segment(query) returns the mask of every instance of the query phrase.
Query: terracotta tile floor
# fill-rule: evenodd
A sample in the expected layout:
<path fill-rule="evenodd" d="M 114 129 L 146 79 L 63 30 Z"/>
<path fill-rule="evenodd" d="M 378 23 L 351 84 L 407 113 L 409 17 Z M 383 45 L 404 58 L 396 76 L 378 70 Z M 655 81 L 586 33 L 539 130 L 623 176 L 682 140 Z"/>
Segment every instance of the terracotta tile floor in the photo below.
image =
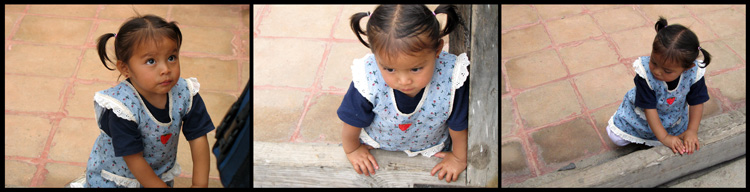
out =
<path fill-rule="evenodd" d="M 160 16 L 169 21 L 177 21 L 184 38 L 180 53 L 182 78 L 197 77 L 201 85 L 200 91 L 215 126 L 219 125 L 228 108 L 237 98 L 249 79 L 249 62 L 250 14 L 249 5 L 190 5 L 184 6 L 170 5 L 70 5 L 5 5 L 5 187 L 60 187 L 83 173 L 93 143 L 99 132 L 94 119 L 93 96 L 95 92 L 116 85 L 118 72 L 107 71 L 99 60 L 96 50 L 96 38 L 105 33 L 115 33 L 127 18 L 135 16 L 134 10 L 143 15 L 152 14 Z M 191 183 L 192 162 L 188 143 L 181 134 L 177 161 L 181 164 L 182 172 L 175 182 L 175 187 L 189 187 Z M 210 187 L 221 187 L 216 166 L 215 156 L 211 153 Z M 215 143 L 215 132 L 210 132 L 208 138 L 210 148 Z M 109 56 L 113 53 L 113 41 L 108 41 Z"/>
<path fill-rule="evenodd" d="M 701 41 L 701 46 L 714 56 L 705 76 L 709 94 L 711 99 L 704 104 L 704 118 L 734 110 L 746 103 L 746 8 L 742 5 L 512 5 L 502 5 L 501 15 L 502 71 L 502 95 L 501 158 L 502 186 L 553 172 L 567 164 L 616 149 L 606 133 L 607 120 L 617 110 L 625 93 L 634 87 L 632 63 L 637 57 L 650 55 L 651 45 L 655 36 L 654 25 L 660 15 L 664 16 L 670 24 L 683 24 L 695 32 Z"/>

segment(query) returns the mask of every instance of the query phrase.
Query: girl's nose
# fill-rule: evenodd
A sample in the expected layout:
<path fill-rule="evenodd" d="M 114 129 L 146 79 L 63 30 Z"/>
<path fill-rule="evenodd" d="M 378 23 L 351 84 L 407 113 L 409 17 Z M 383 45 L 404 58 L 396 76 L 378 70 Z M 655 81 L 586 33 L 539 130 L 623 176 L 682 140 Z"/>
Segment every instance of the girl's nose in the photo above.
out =
<path fill-rule="evenodd" d="M 165 64 L 166 65 L 161 65 L 160 74 L 168 74 L 171 70 L 169 66 Z"/>
<path fill-rule="evenodd" d="M 399 79 L 399 83 L 403 85 L 407 85 L 411 84 L 412 81 L 411 80 L 409 77 L 402 77 Z"/>

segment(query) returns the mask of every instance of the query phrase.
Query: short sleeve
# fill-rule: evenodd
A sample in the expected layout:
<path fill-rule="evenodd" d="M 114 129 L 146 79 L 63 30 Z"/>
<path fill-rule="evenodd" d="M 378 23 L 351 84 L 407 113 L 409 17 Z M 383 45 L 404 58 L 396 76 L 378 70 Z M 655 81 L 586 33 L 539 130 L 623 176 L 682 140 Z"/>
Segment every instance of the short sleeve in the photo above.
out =
<path fill-rule="evenodd" d="M 468 126 L 468 117 L 469 95 L 470 86 L 468 82 L 466 85 L 459 88 L 455 91 L 455 95 L 451 114 L 446 122 L 450 129 L 454 131 L 461 131 L 465 130 Z"/>
<path fill-rule="evenodd" d="M 697 82 L 692 85 L 691 86 L 690 90 L 687 95 L 686 98 L 688 105 L 696 105 L 701 104 L 709 100 L 709 96 L 707 92 L 707 87 L 706 87 L 704 78 L 701 77 Z"/>
<path fill-rule="evenodd" d="M 370 102 L 359 93 L 354 86 L 354 83 L 351 83 L 349 88 L 343 99 L 341 104 L 337 111 L 338 117 L 344 122 L 352 126 L 361 128 L 369 126 L 372 122 L 375 116 L 374 112 L 372 112 L 373 106 Z"/>
<path fill-rule="evenodd" d="M 648 72 L 646 72 L 645 68 L 642 63 L 643 63 L 643 59 L 644 60 L 650 59 L 650 57 L 640 57 L 634 61 L 632 65 L 634 71 L 637 75 L 638 76 L 643 79 L 646 84 L 644 85 L 650 89 L 652 88 L 649 81 L 646 79 L 648 76 Z"/>
<path fill-rule="evenodd" d="M 110 109 L 106 109 L 102 114 L 101 118 L 99 119 L 102 131 L 112 138 L 112 143 L 116 157 L 128 156 L 143 151 L 143 144 L 138 124 L 132 121 L 126 120 L 119 117 Z"/>
<path fill-rule="evenodd" d="M 183 123 L 182 130 L 185 137 L 188 141 L 193 140 L 202 136 L 215 129 L 215 127 L 207 111 L 204 103 L 199 93 L 196 93 L 192 101 L 192 108 L 183 118 Z"/>
<path fill-rule="evenodd" d="M 645 79 L 642 78 L 638 75 L 636 75 L 634 79 L 635 87 L 636 87 L 635 100 L 635 106 L 645 109 L 655 109 L 657 104 L 655 91 L 654 91 L 650 89 L 648 84 Z"/>

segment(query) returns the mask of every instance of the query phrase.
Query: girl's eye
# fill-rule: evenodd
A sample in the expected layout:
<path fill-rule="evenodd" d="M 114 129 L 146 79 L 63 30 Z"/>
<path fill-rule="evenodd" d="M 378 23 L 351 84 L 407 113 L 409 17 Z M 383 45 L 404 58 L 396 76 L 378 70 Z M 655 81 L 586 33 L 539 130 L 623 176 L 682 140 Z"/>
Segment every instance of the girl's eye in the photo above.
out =
<path fill-rule="evenodd" d="M 177 57 L 173 55 L 169 57 L 168 60 L 170 62 L 174 61 L 176 58 Z"/>
<path fill-rule="evenodd" d="M 394 72 L 394 69 L 384 68 L 386 71 L 390 72 Z"/>
<path fill-rule="evenodd" d="M 421 70 L 423 68 L 414 68 L 410 70 L 413 72 L 417 72 Z"/>
<path fill-rule="evenodd" d="M 146 64 L 153 65 L 151 64 L 155 64 L 155 60 L 153 59 L 148 59 L 146 62 Z"/>

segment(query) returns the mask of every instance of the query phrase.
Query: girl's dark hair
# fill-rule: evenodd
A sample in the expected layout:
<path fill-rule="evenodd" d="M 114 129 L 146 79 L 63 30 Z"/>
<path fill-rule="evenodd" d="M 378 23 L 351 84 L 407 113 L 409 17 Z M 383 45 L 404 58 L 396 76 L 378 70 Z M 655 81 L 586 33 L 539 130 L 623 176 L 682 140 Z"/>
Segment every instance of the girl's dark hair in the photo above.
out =
<path fill-rule="evenodd" d="M 459 25 L 465 25 L 457 13 L 455 5 L 439 5 L 434 12 L 436 14 L 444 13 L 448 15 L 445 27 L 441 32 L 439 23 L 435 15 L 424 5 L 380 5 L 372 13 L 366 27 L 367 31 L 363 31 L 359 24 L 361 19 L 368 16 L 369 12 L 362 12 L 352 15 L 350 25 L 353 31 L 359 40 L 374 53 L 386 50 L 385 56 L 394 55 L 398 53 L 405 53 L 411 55 L 424 49 L 429 48 L 438 51 L 439 43 L 440 38 L 450 33 Z M 369 43 L 363 40 L 360 34 L 367 36 Z"/>
<path fill-rule="evenodd" d="M 181 46 L 182 36 L 181 32 L 175 21 L 167 22 L 162 18 L 154 15 L 149 15 L 141 16 L 139 15 L 130 19 L 120 27 L 115 39 L 115 59 L 120 60 L 127 64 L 133 53 L 135 46 L 145 42 L 153 42 L 158 45 L 161 41 L 157 41 L 158 38 L 166 37 L 176 42 L 178 51 Z M 106 44 L 108 39 L 116 35 L 112 33 L 108 33 L 98 37 L 97 48 L 100 60 L 108 70 L 114 71 L 116 68 L 109 68 L 106 63 L 105 59 L 112 62 L 106 54 Z"/>
<path fill-rule="evenodd" d="M 656 22 L 655 27 L 657 34 L 653 43 L 653 52 L 660 53 L 666 60 L 673 61 L 680 63 L 683 68 L 690 68 L 691 64 L 697 59 L 700 50 L 703 54 L 705 66 L 699 67 L 704 68 L 711 62 L 711 55 L 702 47 L 699 49 L 700 45 L 697 36 L 690 30 L 682 25 L 676 24 L 667 26 L 667 20 L 660 16 L 659 20 Z"/>

